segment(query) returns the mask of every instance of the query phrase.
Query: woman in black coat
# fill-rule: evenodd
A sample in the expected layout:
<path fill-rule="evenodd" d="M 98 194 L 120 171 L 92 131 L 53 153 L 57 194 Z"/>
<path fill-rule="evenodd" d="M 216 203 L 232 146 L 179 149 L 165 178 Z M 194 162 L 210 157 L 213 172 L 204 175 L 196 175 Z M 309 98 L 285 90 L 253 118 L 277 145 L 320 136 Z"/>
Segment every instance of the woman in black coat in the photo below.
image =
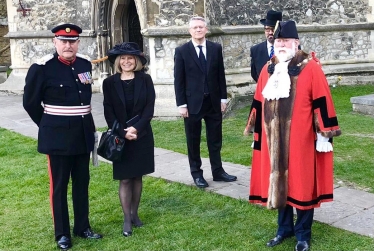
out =
<path fill-rule="evenodd" d="M 155 100 L 155 92 L 152 79 L 149 75 L 144 73 L 142 70 L 147 61 L 143 54 L 136 43 L 128 42 L 117 45 L 108 52 L 108 59 L 114 64 L 115 74 L 107 78 L 103 81 L 104 107 L 104 115 L 109 128 L 111 128 L 115 120 L 119 121 L 120 126 L 118 133 L 126 139 L 122 160 L 117 162 L 113 162 L 113 179 L 119 180 L 119 197 L 124 214 L 123 235 L 127 237 L 132 235 L 132 225 L 139 227 L 143 225 L 138 215 L 138 211 L 142 190 L 142 176 L 154 172 L 154 141 L 153 134 L 150 122 L 153 116 Z"/>

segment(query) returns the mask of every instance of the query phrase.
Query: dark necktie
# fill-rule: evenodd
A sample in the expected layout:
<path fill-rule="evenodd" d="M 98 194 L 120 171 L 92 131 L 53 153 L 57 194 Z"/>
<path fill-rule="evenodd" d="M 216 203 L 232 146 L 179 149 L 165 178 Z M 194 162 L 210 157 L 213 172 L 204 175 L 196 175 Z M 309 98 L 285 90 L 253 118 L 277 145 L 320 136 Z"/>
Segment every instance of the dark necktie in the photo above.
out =
<path fill-rule="evenodd" d="M 272 58 L 274 54 L 274 47 L 272 44 L 270 51 L 269 59 L 270 58 Z"/>
<path fill-rule="evenodd" d="M 205 56 L 202 50 L 202 46 L 200 45 L 196 46 L 199 48 L 199 60 L 202 68 L 205 75 L 204 88 L 204 94 L 208 94 L 209 93 L 207 81 L 207 63 L 205 57 Z"/>

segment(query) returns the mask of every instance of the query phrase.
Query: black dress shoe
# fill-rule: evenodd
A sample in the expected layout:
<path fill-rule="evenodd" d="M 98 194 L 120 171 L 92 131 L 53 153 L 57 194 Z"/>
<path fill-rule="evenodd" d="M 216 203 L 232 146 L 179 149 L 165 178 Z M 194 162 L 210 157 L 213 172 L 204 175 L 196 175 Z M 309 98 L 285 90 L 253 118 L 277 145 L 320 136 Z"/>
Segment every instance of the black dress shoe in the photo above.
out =
<path fill-rule="evenodd" d="M 196 186 L 200 188 L 204 188 L 209 186 L 206 180 L 201 176 L 202 177 L 194 178 L 194 182 Z"/>
<path fill-rule="evenodd" d="M 128 237 L 130 237 L 132 235 L 132 231 L 123 231 L 123 236 Z"/>
<path fill-rule="evenodd" d="M 72 247 L 72 244 L 70 238 L 66 236 L 61 236 L 57 241 L 57 247 L 62 250 L 66 250 Z"/>
<path fill-rule="evenodd" d="M 272 239 L 266 244 L 268 247 L 272 247 L 277 245 L 281 243 L 282 243 L 285 238 L 286 237 L 280 236 L 282 235 L 277 235 L 276 237 Z"/>
<path fill-rule="evenodd" d="M 76 236 L 78 236 L 82 238 L 89 239 L 101 239 L 103 236 L 100 234 L 94 233 L 91 228 L 87 228 L 87 229 L 79 234 L 76 234 Z"/>
<path fill-rule="evenodd" d="M 298 241 L 296 246 L 295 247 L 295 251 L 309 251 L 309 243 L 306 241 Z"/>
<path fill-rule="evenodd" d="M 229 182 L 236 181 L 237 179 L 237 177 L 232 175 L 230 175 L 225 172 L 222 173 L 218 175 L 213 176 L 213 181 L 222 181 Z"/>

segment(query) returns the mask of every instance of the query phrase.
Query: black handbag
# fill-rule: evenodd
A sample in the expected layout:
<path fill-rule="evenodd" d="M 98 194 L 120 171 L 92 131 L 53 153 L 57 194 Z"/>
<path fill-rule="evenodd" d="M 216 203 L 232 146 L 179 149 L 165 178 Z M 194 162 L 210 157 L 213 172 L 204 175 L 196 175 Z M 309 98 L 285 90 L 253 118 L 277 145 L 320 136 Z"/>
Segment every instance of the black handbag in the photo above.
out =
<path fill-rule="evenodd" d="M 125 139 L 118 135 L 117 130 L 119 126 L 119 124 L 117 120 L 115 120 L 113 124 L 112 129 L 109 129 L 105 132 L 103 132 L 99 143 L 97 151 L 98 155 L 99 155 L 104 158 L 111 161 L 120 161 L 121 159 L 125 144 Z"/>

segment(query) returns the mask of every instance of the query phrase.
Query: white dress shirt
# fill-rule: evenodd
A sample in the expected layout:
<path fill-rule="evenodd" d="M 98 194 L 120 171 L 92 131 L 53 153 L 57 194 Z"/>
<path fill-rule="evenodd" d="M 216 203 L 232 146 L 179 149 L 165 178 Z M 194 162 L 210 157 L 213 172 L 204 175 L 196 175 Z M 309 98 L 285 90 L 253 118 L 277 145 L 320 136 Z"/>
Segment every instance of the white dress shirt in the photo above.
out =
<path fill-rule="evenodd" d="M 192 42 L 194 46 L 198 57 L 199 57 L 200 50 L 198 46 L 200 45 L 202 46 L 202 50 L 206 60 L 206 40 L 203 40 L 205 41 L 201 44 L 198 44 L 192 40 Z"/>

